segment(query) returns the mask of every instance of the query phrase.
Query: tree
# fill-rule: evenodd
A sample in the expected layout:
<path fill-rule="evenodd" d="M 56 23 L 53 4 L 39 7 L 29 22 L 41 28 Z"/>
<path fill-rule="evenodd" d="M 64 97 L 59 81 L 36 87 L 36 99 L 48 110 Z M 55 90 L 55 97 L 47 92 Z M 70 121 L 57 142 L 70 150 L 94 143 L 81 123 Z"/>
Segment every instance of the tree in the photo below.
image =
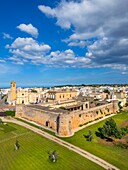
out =
<path fill-rule="evenodd" d="M 123 108 L 121 104 L 121 101 L 119 101 L 118 104 L 119 109 L 121 110 Z"/>
<path fill-rule="evenodd" d="M 104 91 L 102 92 L 110 94 L 110 91 L 108 89 L 104 89 Z"/>
<path fill-rule="evenodd" d="M 30 91 L 33 93 L 37 93 L 37 90 L 33 89 Z"/>
<path fill-rule="evenodd" d="M 121 130 L 118 129 L 116 124 L 114 120 L 111 118 L 108 120 L 107 120 L 103 126 L 103 127 L 98 128 L 98 132 L 99 130 L 98 135 L 99 136 L 102 138 L 110 138 L 108 137 L 122 138 L 122 135 Z"/>
<path fill-rule="evenodd" d="M 58 152 L 57 154 L 56 150 L 55 150 L 51 152 L 49 152 L 49 160 L 52 162 L 56 162 L 58 157 Z"/>
<path fill-rule="evenodd" d="M 87 140 L 88 141 L 92 141 L 93 137 L 92 132 L 91 130 L 88 130 L 88 135 L 84 135 L 84 136 Z"/>
<path fill-rule="evenodd" d="M 92 131 L 90 129 L 88 132 L 88 141 L 92 141 L 93 135 L 92 136 Z"/>
<path fill-rule="evenodd" d="M 15 150 L 19 150 L 20 146 L 19 142 L 20 141 L 16 140 L 14 147 Z"/>

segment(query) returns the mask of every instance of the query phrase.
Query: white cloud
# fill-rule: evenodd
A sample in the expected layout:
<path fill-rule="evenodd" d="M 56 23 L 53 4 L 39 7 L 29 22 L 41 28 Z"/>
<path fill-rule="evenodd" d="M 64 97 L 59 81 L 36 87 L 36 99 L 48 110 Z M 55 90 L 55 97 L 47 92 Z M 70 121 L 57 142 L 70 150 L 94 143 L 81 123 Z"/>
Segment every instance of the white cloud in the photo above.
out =
<path fill-rule="evenodd" d="M 110 0 L 112 1 L 104 0 L 96 0 L 66 1 L 62 1 L 54 8 L 42 5 L 38 6 L 39 10 L 47 16 L 54 18 L 56 18 L 56 24 L 63 29 L 72 29 L 72 34 L 68 37 L 66 37 L 64 41 L 70 46 L 82 47 L 81 48 L 87 47 L 88 51 L 85 55 L 87 58 L 91 58 L 91 63 L 97 67 L 102 67 L 123 68 L 121 69 L 127 68 L 128 62 L 128 30 L 127 32 L 128 24 L 128 9 L 127 11 L 128 1 L 126 0 Z M 123 8 L 123 13 L 122 11 Z"/>
<path fill-rule="evenodd" d="M 46 6 L 48 7 L 41 5 L 39 5 L 38 8 L 42 11 L 43 11 L 48 17 L 49 15 L 55 17 L 56 15 L 56 11 L 55 10 L 50 8 L 51 7 Z"/>
<path fill-rule="evenodd" d="M 49 55 L 45 56 L 43 60 L 42 59 L 38 59 L 34 61 L 35 65 L 37 63 L 44 64 L 51 67 L 90 67 L 90 59 L 86 57 L 82 57 L 76 56 L 74 52 L 70 49 L 63 51 L 59 51 L 51 52 Z"/>
<path fill-rule="evenodd" d="M 102 39 L 100 43 L 95 42 L 94 44 L 90 45 L 89 52 L 84 56 L 78 56 L 70 49 L 63 51 L 51 51 L 50 53 L 51 48 L 49 45 L 45 44 L 39 44 L 38 42 L 31 38 L 22 38 L 18 37 L 18 38 L 14 40 L 14 42 L 10 45 L 6 45 L 6 48 L 8 48 L 10 53 L 12 53 L 12 56 L 7 59 L 10 60 L 15 64 L 22 65 L 27 62 L 31 63 L 35 65 L 41 65 L 41 64 L 45 65 L 49 67 L 68 67 L 87 68 L 97 68 L 101 67 L 101 64 L 97 63 L 97 61 L 96 57 L 93 56 L 94 51 L 101 46 L 104 46 L 108 40 L 107 38 Z M 106 62 L 106 61 L 102 63 L 102 58 L 100 58 L 102 65 L 102 67 L 109 67 L 115 69 L 122 70 L 126 71 L 128 68 L 124 65 L 126 64 L 120 64 L 116 63 L 110 64 Z M 103 55 L 102 49 L 97 52 L 97 55 Z"/>
<path fill-rule="evenodd" d="M 7 62 L 3 59 L 0 59 L 0 63 L 5 63 Z"/>
<path fill-rule="evenodd" d="M 25 62 L 29 60 L 35 60 L 41 58 L 49 52 L 51 48 L 49 45 L 42 43 L 40 44 L 32 38 L 23 38 L 19 37 L 10 45 L 7 44 L 6 47 L 7 48 L 9 49 L 9 52 L 13 54 L 13 56 L 9 58 L 9 59 L 18 63 L 21 62 Z M 22 59 L 27 59 L 25 60 Z"/>
<path fill-rule="evenodd" d="M 29 25 L 25 24 L 19 24 L 21 25 L 17 26 L 18 30 L 19 28 L 20 30 L 25 32 L 31 35 L 32 35 L 32 36 L 37 38 L 39 33 L 38 34 L 38 29 L 33 26 L 32 24 L 27 24 Z"/>
<path fill-rule="evenodd" d="M 45 44 L 39 44 L 38 42 L 31 38 L 22 38 L 18 37 L 18 38 L 14 40 L 14 42 L 10 45 L 6 45 L 6 48 L 8 48 L 10 53 L 12 53 L 12 56 L 7 59 L 10 60 L 14 63 L 17 64 L 23 64 L 27 62 L 29 62 L 36 65 L 43 64 L 52 67 L 90 67 L 90 61 L 91 61 L 88 57 L 82 56 L 84 57 L 76 56 L 74 52 L 70 49 L 63 51 L 54 51 L 50 52 L 51 48 L 49 45 Z"/>
<path fill-rule="evenodd" d="M 6 33 L 3 33 L 3 39 L 12 39 L 14 38 L 10 35 Z"/>
<path fill-rule="evenodd" d="M 128 73 L 128 72 L 122 72 L 123 75 L 127 75 Z"/>
<path fill-rule="evenodd" d="M 0 71 L 0 75 L 6 75 L 6 76 L 10 74 L 15 74 L 19 73 L 20 69 L 19 67 L 12 65 L 14 64 L 9 65 L 8 63 L 0 63 L 0 69 L 1 67 Z"/>
<path fill-rule="evenodd" d="M 91 43 L 89 41 L 85 41 L 79 40 L 81 41 L 76 40 L 78 41 L 69 41 L 68 46 L 69 46 L 73 47 L 71 46 L 83 48 Z"/>

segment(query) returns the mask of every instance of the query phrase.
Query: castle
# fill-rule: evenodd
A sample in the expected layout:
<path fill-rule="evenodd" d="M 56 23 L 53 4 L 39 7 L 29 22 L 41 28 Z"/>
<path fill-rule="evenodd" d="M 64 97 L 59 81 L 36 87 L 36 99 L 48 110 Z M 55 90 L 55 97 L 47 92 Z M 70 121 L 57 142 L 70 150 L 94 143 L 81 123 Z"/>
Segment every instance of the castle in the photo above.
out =
<path fill-rule="evenodd" d="M 75 100 L 68 100 L 57 103 L 59 102 L 46 103 L 42 105 L 17 105 L 16 108 L 16 117 L 21 117 L 35 122 L 41 125 L 45 126 L 54 130 L 57 136 L 64 137 L 72 136 L 78 127 L 89 122 L 105 116 L 106 115 L 110 114 L 115 113 L 118 111 L 118 102 L 114 101 L 111 103 L 106 104 L 92 108 L 89 108 L 89 103 L 88 101 L 84 102 Z"/>
<path fill-rule="evenodd" d="M 77 91 L 73 89 L 55 90 L 49 90 L 47 93 L 47 101 L 44 102 L 46 103 L 36 104 L 30 104 L 28 101 L 27 96 L 27 92 L 24 93 L 25 89 L 18 91 L 16 89 L 16 83 L 12 80 L 10 91 L 8 95 L 8 100 L 9 100 L 13 102 L 17 101 L 16 104 L 16 117 L 21 117 L 35 122 L 48 128 L 54 130 L 55 134 L 61 137 L 65 137 L 72 136 L 79 126 L 81 126 L 91 121 L 93 121 L 102 117 L 109 114 L 116 113 L 118 110 L 118 101 L 114 100 L 110 103 L 103 103 L 98 106 L 94 106 L 92 107 L 91 103 L 88 99 L 78 98 L 77 95 Z M 35 99 L 37 99 L 36 96 Z"/>

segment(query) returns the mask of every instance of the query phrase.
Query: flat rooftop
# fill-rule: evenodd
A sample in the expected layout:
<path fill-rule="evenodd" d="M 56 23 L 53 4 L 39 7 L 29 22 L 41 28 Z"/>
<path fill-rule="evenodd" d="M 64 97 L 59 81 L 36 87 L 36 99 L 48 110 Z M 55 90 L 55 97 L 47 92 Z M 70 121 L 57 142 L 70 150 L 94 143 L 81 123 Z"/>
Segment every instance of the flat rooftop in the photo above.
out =
<path fill-rule="evenodd" d="M 44 106 L 38 105 L 26 105 L 29 107 L 34 108 L 45 112 L 49 111 L 47 112 L 52 112 L 54 114 L 58 114 L 69 113 L 67 111 L 60 108 L 56 108 L 50 107 L 46 106 L 48 107 Z"/>
<path fill-rule="evenodd" d="M 48 93 L 65 93 L 78 92 L 75 90 L 52 90 L 48 91 Z"/>

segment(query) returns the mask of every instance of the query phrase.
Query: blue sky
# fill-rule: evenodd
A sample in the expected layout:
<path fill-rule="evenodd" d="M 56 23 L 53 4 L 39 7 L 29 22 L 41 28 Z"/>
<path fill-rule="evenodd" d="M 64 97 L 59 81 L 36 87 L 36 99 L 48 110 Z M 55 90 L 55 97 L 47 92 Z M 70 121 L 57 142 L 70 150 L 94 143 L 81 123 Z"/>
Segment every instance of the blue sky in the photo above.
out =
<path fill-rule="evenodd" d="M 1 0 L 0 3 L 0 69 L 0 87 L 9 86 L 10 81 L 15 80 L 18 86 L 33 86 L 31 85 L 46 86 L 64 84 L 82 84 L 111 83 L 128 83 L 128 30 L 127 32 L 128 24 L 128 12 L 127 8 L 128 4 L 128 0 L 110 0 L 112 1 L 104 0 L 57 0 L 53 1 L 49 0 L 5 0 Z"/>

